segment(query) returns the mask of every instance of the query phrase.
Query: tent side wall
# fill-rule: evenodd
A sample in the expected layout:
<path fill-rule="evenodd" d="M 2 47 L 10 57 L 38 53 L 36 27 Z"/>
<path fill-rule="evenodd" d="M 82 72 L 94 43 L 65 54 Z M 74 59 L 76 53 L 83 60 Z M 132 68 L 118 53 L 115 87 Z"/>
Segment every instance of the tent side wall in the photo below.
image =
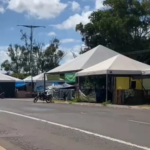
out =
<path fill-rule="evenodd" d="M 5 97 L 8 98 L 15 98 L 15 82 L 0 82 L 0 86 L 2 91 L 5 92 Z"/>
<path fill-rule="evenodd" d="M 143 79 L 143 86 L 146 90 L 150 90 L 150 79 L 149 78 L 147 79 Z"/>

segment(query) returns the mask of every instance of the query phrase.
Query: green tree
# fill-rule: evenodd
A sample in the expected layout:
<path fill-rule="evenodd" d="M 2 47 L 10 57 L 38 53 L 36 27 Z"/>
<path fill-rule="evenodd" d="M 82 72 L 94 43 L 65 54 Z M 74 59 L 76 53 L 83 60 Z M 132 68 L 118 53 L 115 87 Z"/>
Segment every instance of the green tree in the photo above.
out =
<path fill-rule="evenodd" d="M 22 36 L 21 38 L 24 42 L 24 44 L 26 48 L 29 52 L 29 55 L 25 55 L 29 57 L 28 64 L 27 69 L 31 67 L 34 68 L 33 73 L 35 75 L 39 73 L 39 71 L 43 72 L 48 71 L 58 66 L 61 60 L 65 55 L 65 53 L 61 50 L 59 50 L 60 42 L 57 38 L 52 39 L 48 46 L 45 48 L 44 49 L 44 44 L 40 42 L 38 42 L 34 40 L 33 43 L 33 50 L 31 54 L 30 51 L 31 47 L 30 42 L 30 37 L 25 33 L 21 30 Z M 30 54 L 30 58 L 29 56 Z"/>
<path fill-rule="evenodd" d="M 9 60 L 5 60 L 1 65 L 2 66 L 0 67 L 5 69 L 5 71 L 9 72 L 11 69 L 11 65 Z"/>
<path fill-rule="evenodd" d="M 43 57 L 42 62 L 44 63 L 40 63 L 44 65 L 42 66 L 44 71 L 47 71 L 52 69 L 60 65 L 59 64 L 59 63 L 65 55 L 65 53 L 61 50 L 59 50 L 60 42 L 58 39 L 53 39 L 50 43 L 48 47 L 43 51 Z"/>
<path fill-rule="evenodd" d="M 23 65 L 24 57 L 25 48 L 22 46 L 15 44 L 17 45 L 11 46 L 13 45 L 9 45 L 8 50 L 8 52 L 7 53 L 10 58 L 10 60 L 5 60 L 1 65 L 1 67 L 5 69 L 5 71 L 11 71 L 16 73 L 20 73 L 22 70 Z"/>
<path fill-rule="evenodd" d="M 23 79 L 24 79 L 30 75 L 31 74 L 18 73 L 14 73 L 12 74 L 11 75 L 11 76 L 16 78 Z"/>
<path fill-rule="evenodd" d="M 95 11 L 90 15 L 89 20 L 90 18 L 90 23 L 84 25 L 81 23 L 76 26 L 76 30 L 79 31 L 82 36 L 82 40 L 84 41 L 88 48 L 83 51 L 84 52 L 100 44 L 110 48 L 121 53 L 137 51 L 138 50 L 146 50 L 150 48 L 150 8 L 150 1 L 148 0 L 105 0 L 103 5 L 107 8 L 106 9 Z M 135 59 L 140 59 L 136 57 Z"/>
<path fill-rule="evenodd" d="M 61 60 L 65 55 L 65 53 L 61 50 L 59 50 L 60 43 L 58 39 L 53 39 L 46 48 L 44 48 L 44 44 L 40 42 L 33 41 L 33 49 L 31 54 L 31 52 L 30 37 L 25 33 L 21 30 L 21 39 L 24 43 L 22 46 L 17 44 L 13 46 L 11 44 L 8 49 L 8 53 L 7 53 L 10 59 L 3 62 L 1 66 L 4 70 L 8 72 L 11 71 L 13 72 L 15 77 L 18 76 L 21 78 L 24 76 L 31 74 L 31 69 L 32 71 L 32 75 L 37 75 L 40 71 L 44 72 L 52 69 L 58 66 Z M 23 74 L 24 75 L 19 75 L 19 73 Z"/>

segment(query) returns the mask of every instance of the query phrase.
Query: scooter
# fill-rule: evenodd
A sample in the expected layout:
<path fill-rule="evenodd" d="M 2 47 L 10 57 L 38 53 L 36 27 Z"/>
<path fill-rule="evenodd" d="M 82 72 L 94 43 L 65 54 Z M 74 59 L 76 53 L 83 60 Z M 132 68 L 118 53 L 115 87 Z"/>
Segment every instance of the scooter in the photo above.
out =
<path fill-rule="evenodd" d="M 33 102 L 35 103 L 39 100 L 44 101 L 42 102 L 46 101 L 47 103 L 51 103 L 53 98 L 52 94 L 47 92 L 41 92 L 43 93 L 38 93 L 36 97 L 34 98 Z"/>

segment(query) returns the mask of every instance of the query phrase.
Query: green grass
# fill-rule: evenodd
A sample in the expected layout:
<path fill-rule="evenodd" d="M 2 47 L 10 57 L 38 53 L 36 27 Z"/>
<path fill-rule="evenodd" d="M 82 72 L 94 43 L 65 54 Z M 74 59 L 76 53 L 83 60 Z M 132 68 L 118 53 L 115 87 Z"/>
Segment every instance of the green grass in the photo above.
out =
<path fill-rule="evenodd" d="M 79 103 L 94 103 L 97 102 L 93 99 L 86 98 L 88 99 L 82 98 L 76 98 L 72 100 L 72 102 Z"/>
<path fill-rule="evenodd" d="M 55 100 L 54 99 L 55 103 L 61 103 L 59 102 L 64 103 L 66 102 L 70 104 L 75 103 L 96 103 L 94 99 L 87 99 L 75 98 L 76 99 L 66 101 L 64 100 Z"/>
<path fill-rule="evenodd" d="M 112 103 L 110 101 L 106 101 L 101 104 L 104 106 L 108 106 L 106 105 L 110 104 Z"/>
<path fill-rule="evenodd" d="M 145 105 L 140 105 L 140 107 L 150 107 L 150 104 L 143 104 Z"/>
<path fill-rule="evenodd" d="M 51 103 L 55 103 L 55 99 L 54 101 L 53 99 Z"/>

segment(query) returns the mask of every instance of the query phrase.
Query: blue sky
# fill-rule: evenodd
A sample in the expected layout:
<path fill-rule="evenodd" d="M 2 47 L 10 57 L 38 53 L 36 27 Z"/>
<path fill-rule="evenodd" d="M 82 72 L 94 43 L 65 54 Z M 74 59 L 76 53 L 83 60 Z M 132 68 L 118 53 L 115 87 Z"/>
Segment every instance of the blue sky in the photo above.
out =
<path fill-rule="evenodd" d="M 75 25 L 81 22 L 85 24 L 89 22 L 88 16 L 90 15 L 93 10 L 98 9 L 102 6 L 102 0 L 74 0 L 76 1 L 70 0 L 0 0 L 0 34 L 1 38 L 0 43 L 0 63 L 4 61 L 4 60 L 8 58 L 6 53 L 7 51 L 7 46 L 10 44 L 14 44 L 16 43 L 21 44 L 20 35 L 20 29 L 22 29 L 29 34 L 30 33 L 28 29 L 17 27 L 18 24 L 37 25 L 43 25 L 47 28 L 39 28 L 34 30 L 34 37 L 37 41 L 44 42 L 46 46 L 52 38 L 57 37 L 61 42 L 60 49 L 61 49 L 69 53 L 64 59 L 62 63 L 67 61 L 72 58 L 72 54 L 68 51 L 72 50 L 78 53 L 82 45 L 81 38 L 80 34 L 75 31 Z"/>

